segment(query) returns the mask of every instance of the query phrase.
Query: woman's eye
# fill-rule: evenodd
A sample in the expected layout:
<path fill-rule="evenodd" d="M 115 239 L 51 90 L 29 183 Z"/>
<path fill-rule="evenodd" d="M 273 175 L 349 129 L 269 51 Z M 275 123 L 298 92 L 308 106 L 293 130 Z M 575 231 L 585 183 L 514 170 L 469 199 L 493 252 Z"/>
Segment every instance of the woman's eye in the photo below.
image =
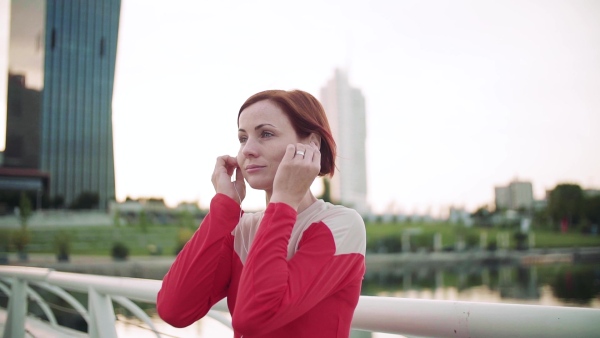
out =
<path fill-rule="evenodd" d="M 245 143 L 247 139 L 247 137 L 239 137 L 239 142 L 241 143 Z"/>
<path fill-rule="evenodd" d="M 273 133 L 267 131 L 263 131 L 261 134 L 262 137 L 269 137 L 273 136 Z"/>

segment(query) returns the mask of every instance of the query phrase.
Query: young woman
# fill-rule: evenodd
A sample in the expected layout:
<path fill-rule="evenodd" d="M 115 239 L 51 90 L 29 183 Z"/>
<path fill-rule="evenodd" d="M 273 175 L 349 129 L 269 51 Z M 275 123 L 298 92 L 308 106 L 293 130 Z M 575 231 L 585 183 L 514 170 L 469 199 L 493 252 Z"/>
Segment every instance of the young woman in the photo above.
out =
<path fill-rule="evenodd" d="M 301 91 L 270 90 L 254 94 L 242 105 L 238 117 L 238 135 L 240 146 L 237 157 L 222 156 L 217 159 L 212 179 L 216 194 L 211 201 L 209 213 L 193 236 L 180 253 L 164 278 L 157 300 L 158 313 L 162 319 L 176 327 L 185 327 L 202 318 L 216 302 L 227 296 L 235 338 L 348 337 L 353 313 L 358 301 L 365 269 L 364 258 L 366 242 L 364 223 L 360 215 L 351 209 L 317 200 L 309 188 L 317 176 L 334 175 L 336 148 L 325 113 L 320 103 L 311 94 Z M 267 207 L 262 213 L 243 213 L 240 206 L 245 196 L 245 180 L 251 188 L 265 190 Z"/>

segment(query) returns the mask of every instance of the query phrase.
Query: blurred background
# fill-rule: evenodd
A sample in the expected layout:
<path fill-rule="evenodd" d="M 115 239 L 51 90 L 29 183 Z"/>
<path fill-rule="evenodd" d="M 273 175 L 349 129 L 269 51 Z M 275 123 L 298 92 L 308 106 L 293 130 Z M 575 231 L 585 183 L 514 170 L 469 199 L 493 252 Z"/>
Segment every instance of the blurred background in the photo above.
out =
<path fill-rule="evenodd" d="M 326 109 L 339 148 L 338 169 L 331 180 L 318 179 L 311 189 L 320 198 L 357 209 L 364 217 L 368 236 L 368 268 L 363 292 L 370 294 L 600 307 L 599 227 L 600 223 L 600 27 L 600 4 L 596 1 L 310 1 L 134 1 L 0 0 L 0 80 L 0 132 L 0 259 L 19 264 L 54 264 L 54 255 L 63 251 L 72 267 L 87 257 L 120 257 L 155 262 L 145 278 L 161 279 L 173 258 L 203 218 L 214 192 L 210 179 L 216 156 L 238 154 L 236 114 L 247 97 L 265 89 L 305 90 L 319 99 Z M 263 193 L 251 190 L 242 206 L 248 212 L 265 207 Z"/>

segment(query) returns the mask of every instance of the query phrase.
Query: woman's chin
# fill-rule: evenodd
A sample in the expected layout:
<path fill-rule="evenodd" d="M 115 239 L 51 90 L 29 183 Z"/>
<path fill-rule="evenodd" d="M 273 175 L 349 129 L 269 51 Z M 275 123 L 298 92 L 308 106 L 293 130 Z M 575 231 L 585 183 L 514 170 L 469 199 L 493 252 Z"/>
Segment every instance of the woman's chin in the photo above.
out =
<path fill-rule="evenodd" d="M 258 180 L 247 180 L 248 185 L 253 189 L 256 190 L 267 190 L 271 188 L 272 184 L 267 184 L 267 182 L 263 182 Z"/>

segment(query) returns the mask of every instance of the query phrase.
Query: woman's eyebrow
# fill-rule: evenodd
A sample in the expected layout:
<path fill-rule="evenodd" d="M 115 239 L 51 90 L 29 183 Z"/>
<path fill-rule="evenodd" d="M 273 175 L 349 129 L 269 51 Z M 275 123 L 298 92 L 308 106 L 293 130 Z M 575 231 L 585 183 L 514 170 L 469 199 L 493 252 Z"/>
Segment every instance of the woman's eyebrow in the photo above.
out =
<path fill-rule="evenodd" d="M 260 124 L 255 127 L 254 130 L 258 130 L 266 126 L 270 126 L 275 128 L 277 127 L 269 123 L 262 123 L 264 124 Z M 246 132 L 246 130 L 242 128 L 238 129 L 239 132 Z"/>
<path fill-rule="evenodd" d="M 270 126 L 276 128 L 274 125 L 267 123 L 262 124 L 258 125 L 253 129 L 257 130 L 262 128 L 266 126 Z"/>

